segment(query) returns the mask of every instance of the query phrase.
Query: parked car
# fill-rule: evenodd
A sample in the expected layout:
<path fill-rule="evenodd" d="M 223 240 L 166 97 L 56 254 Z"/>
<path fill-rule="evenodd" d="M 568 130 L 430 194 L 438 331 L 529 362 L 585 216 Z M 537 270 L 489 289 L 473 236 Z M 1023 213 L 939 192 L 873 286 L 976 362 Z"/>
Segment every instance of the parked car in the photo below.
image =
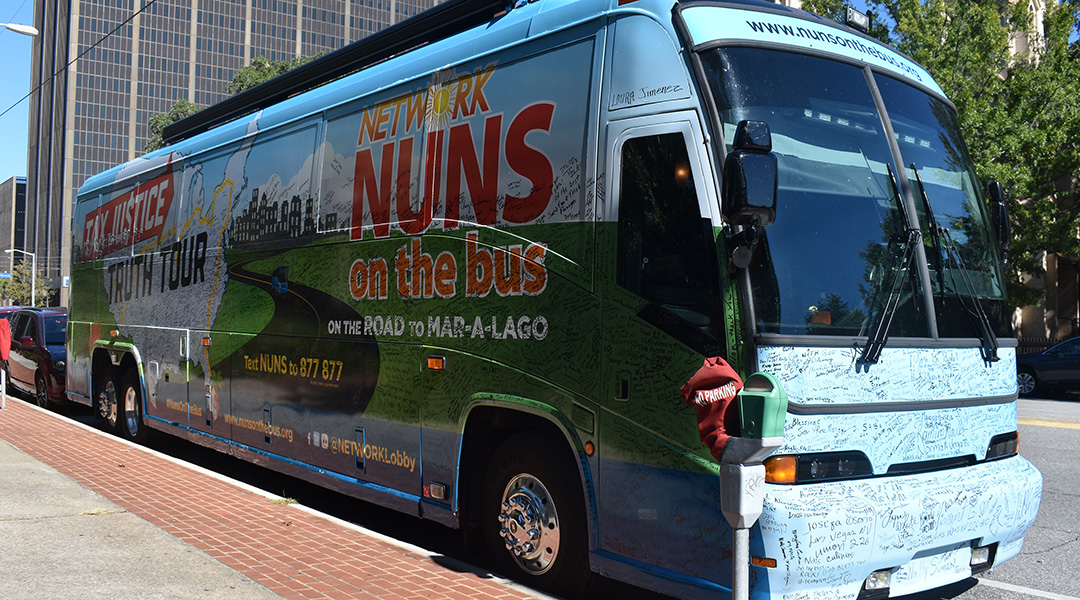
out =
<path fill-rule="evenodd" d="M 0 318 L 6 319 L 10 320 L 10 318 L 15 312 L 27 307 L 19 306 L 5 306 L 0 308 Z"/>
<path fill-rule="evenodd" d="M 24 308 L 15 312 L 10 318 L 12 340 L 8 366 L 8 383 L 18 390 L 33 396 L 38 405 L 44 408 L 66 399 L 65 370 L 66 353 L 65 342 L 67 314 L 65 309 L 33 308 Z"/>
<path fill-rule="evenodd" d="M 1058 394 L 1071 389 L 1080 389 L 1080 337 L 1075 337 L 1060 343 L 1042 352 L 1018 355 L 1017 360 L 1017 382 L 1020 395 L 1049 395 Z"/>

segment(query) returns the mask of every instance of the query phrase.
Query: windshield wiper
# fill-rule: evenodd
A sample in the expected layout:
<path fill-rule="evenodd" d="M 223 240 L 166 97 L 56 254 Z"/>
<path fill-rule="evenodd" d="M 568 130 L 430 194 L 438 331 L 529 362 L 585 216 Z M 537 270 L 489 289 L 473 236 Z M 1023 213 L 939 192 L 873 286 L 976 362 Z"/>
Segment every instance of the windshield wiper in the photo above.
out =
<path fill-rule="evenodd" d="M 860 362 L 871 364 L 877 364 L 888 337 L 888 332 L 900 303 L 904 278 L 912 272 L 912 264 L 916 255 L 915 250 L 921 239 L 921 232 L 916 228 L 912 227 L 902 202 L 902 198 L 891 165 L 886 164 L 887 171 L 897 205 L 898 213 L 902 218 L 907 237 L 903 244 L 903 252 L 900 263 L 894 273 L 885 304 L 879 312 L 877 318 L 873 323 L 872 330 L 861 353 Z M 913 290 L 914 294 L 914 282 L 912 282 Z M 893 262 L 887 260 L 886 264 Z"/>
<path fill-rule="evenodd" d="M 980 301 L 958 249 L 952 239 L 948 229 L 940 226 L 937 222 L 926 191 L 915 163 L 911 163 L 910 167 L 915 175 L 931 232 L 932 239 L 939 256 L 940 265 L 938 271 L 939 287 L 944 294 L 945 289 L 944 270 L 949 269 L 952 273 L 959 272 L 961 281 L 968 292 L 969 303 L 955 283 L 951 286 L 964 313 L 968 315 L 977 330 L 981 344 L 980 351 L 985 362 L 995 362 L 999 360 L 998 353 L 999 344 L 988 317 Z"/>

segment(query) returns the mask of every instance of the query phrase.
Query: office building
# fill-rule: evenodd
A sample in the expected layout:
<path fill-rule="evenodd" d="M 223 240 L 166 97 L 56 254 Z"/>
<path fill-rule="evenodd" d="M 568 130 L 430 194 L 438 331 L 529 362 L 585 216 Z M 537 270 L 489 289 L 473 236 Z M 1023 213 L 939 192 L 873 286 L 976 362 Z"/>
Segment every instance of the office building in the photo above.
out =
<path fill-rule="evenodd" d="M 42 34 L 35 40 L 32 74 L 28 160 L 25 251 L 37 253 L 39 270 L 53 288 L 60 288 L 69 267 L 71 215 L 78 188 L 88 177 L 141 155 L 149 135 L 149 117 L 166 112 L 182 98 L 204 107 L 226 98 L 225 88 L 237 70 L 260 55 L 274 61 L 332 51 L 431 7 L 437 0 L 58 0 L 36 2 L 34 24 Z M 68 291 L 60 289 L 57 301 L 66 305 Z"/>
<path fill-rule="evenodd" d="M 26 177 L 12 177 L 0 184 L 0 248 L 7 249 L 15 248 L 20 249 L 24 247 L 25 239 Z M 7 277 L 2 273 L 10 273 L 15 265 L 23 261 L 27 257 L 16 252 L 0 254 L 0 277 Z"/>

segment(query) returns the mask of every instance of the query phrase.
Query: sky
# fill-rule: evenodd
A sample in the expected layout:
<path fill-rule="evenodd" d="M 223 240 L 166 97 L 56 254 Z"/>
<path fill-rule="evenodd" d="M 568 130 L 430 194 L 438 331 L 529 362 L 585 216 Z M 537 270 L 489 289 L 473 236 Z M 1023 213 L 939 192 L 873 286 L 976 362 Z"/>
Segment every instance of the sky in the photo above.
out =
<path fill-rule="evenodd" d="M 26 176 L 27 166 L 28 111 L 29 99 L 19 100 L 30 91 L 30 79 L 33 38 L 0 27 L 0 97 L 0 113 L 15 106 L 0 118 L 0 183 L 14 176 Z M 0 23 L 33 24 L 34 6 L 35 0 L 4 0 L 0 5 Z"/>
<path fill-rule="evenodd" d="M 0 27 L 0 107 L 0 112 L 9 111 L 0 118 L 0 183 L 14 176 L 26 176 L 27 160 L 28 115 L 29 99 L 22 99 L 30 90 L 30 68 L 33 38 Z M 0 23 L 15 23 L 33 25 L 34 0 L 3 0 L 0 4 Z M 856 0 L 852 3 L 859 9 L 866 11 L 865 0 Z"/>
<path fill-rule="evenodd" d="M 9 111 L 0 118 L 0 183 L 14 176 L 26 176 L 29 98 L 23 99 L 30 90 L 30 68 L 33 38 L 0 27 L 0 112 Z M 1 0 L 0 5 L 0 23 L 16 23 L 32 25 L 35 0 Z M 865 0 L 855 0 L 854 4 L 860 8 L 865 9 Z"/>

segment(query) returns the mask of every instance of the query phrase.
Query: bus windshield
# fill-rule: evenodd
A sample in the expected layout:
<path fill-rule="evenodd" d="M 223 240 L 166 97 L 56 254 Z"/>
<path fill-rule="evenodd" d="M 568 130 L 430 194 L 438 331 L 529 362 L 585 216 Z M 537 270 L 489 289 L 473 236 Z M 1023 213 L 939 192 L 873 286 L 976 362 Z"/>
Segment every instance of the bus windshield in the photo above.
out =
<path fill-rule="evenodd" d="M 919 265 L 908 259 L 919 256 L 910 245 L 919 243 L 910 230 L 921 229 L 923 246 L 934 270 L 931 277 L 939 317 L 953 324 L 938 331 L 940 336 L 977 337 L 977 327 L 959 314 L 975 294 L 985 304 L 1000 302 L 1000 310 L 987 309 L 998 332 L 1004 312 L 1002 277 L 970 162 L 960 140 L 954 113 L 947 104 L 893 78 L 875 76 L 903 156 L 898 166 L 865 71 L 856 66 L 797 53 L 727 46 L 705 52 L 701 59 L 729 142 L 739 121 L 756 119 L 769 125 L 778 166 L 777 220 L 765 229 L 749 267 L 756 330 L 761 334 L 867 336 L 887 304 L 895 302 L 889 336 L 924 337 L 931 335 Z M 906 175 L 918 195 L 915 171 L 920 175 L 937 224 L 952 235 L 932 235 L 921 195 L 917 199 L 915 216 L 906 211 L 900 175 Z"/>
<path fill-rule="evenodd" d="M 907 175 L 914 187 L 916 209 L 923 232 L 939 333 L 943 337 L 969 337 L 973 335 L 972 325 L 967 312 L 971 307 L 969 296 L 977 297 L 997 335 L 1009 335 L 1004 285 L 997 248 L 992 238 L 989 218 L 972 163 L 964 145 L 955 113 L 946 103 L 893 78 L 876 74 L 875 79 L 888 113 L 904 161 Z M 929 229 L 934 224 L 948 231 L 946 237 Z"/>

